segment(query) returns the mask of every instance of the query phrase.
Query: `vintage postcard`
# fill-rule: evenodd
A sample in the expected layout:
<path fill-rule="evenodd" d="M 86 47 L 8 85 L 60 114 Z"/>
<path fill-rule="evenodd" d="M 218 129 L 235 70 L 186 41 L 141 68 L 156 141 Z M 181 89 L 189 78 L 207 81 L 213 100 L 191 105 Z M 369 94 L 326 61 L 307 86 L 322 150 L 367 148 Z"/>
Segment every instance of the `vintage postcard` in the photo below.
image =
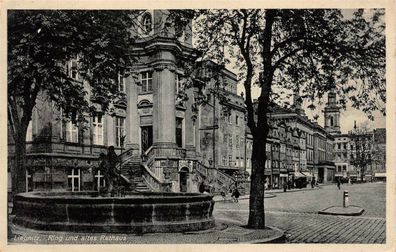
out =
<path fill-rule="evenodd" d="M 273 1 L 231 2 L 143 1 L 134 3 L 126 1 L 67 1 L 63 2 L 35 1 L 4 1 L 2 5 L 2 79 L 4 84 L 1 131 L 4 141 L 2 152 L 4 170 L 1 177 L 3 209 L 0 251 L 32 250 L 105 249 L 115 245 L 117 249 L 194 250 L 209 249 L 236 250 L 339 251 L 349 249 L 360 251 L 395 251 L 395 181 L 393 145 L 394 134 L 395 62 L 395 3 L 391 1 L 311 2 Z"/>

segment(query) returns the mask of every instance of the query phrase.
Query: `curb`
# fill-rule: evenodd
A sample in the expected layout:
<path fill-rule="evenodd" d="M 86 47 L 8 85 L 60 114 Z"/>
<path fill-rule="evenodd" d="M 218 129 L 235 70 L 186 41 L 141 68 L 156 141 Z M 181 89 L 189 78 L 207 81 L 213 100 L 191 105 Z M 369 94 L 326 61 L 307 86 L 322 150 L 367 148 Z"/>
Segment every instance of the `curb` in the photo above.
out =
<path fill-rule="evenodd" d="M 269 191 L 274 194 L 284 193 L 300 192 L 303 191 L 309 191 L 323 189 L 320 187 L 316 187 L 314 188 L 308 188 L 300 189 L 292 190 L 288 190 L 285 192 L 283 190 L 281 191 Z"/>
<path fill-rule="evenodd" d="M 331 206 L 322 210 L 318 211 L 318 214 L 325 215 L 330 215 L 337 216 L 335 215 L 342 216 L 361 216 L 364 211 L 364 209 L 360 207 L 351 205 L 350 207 L 358 208 L 356 212 L 347 213 L 339 212 L 325 212 L 329 209 L 335 207 L 340 207 L 338 206 Z"/>
<path fill-rule="evenodd" d="M 278 228 L 271 226 L 267 226 L 265 227 L 270 228 L 274 230 L 275 230 L 280 233 L 280 234 L 274 237 L 263 239 L 253 240 L 248 242 L 248 244 L 256 244 L 273 243 L 285 243 L 286 240 L 285 231 L 282 230 Z"/>
<path fill-rule="evenodd" d="M 224 201 L 223 198 L 213 198 L 214 201 L 217 202 L 233 202 L 232 199 L 228 199 L 228 198 Z M 278 197 L 272 193 L 265 193 L 264 198 L 271 198 Z M 245 200 L 250 198 L 250 195 L 244 195 L 239 198 L 239 200 Z"/>

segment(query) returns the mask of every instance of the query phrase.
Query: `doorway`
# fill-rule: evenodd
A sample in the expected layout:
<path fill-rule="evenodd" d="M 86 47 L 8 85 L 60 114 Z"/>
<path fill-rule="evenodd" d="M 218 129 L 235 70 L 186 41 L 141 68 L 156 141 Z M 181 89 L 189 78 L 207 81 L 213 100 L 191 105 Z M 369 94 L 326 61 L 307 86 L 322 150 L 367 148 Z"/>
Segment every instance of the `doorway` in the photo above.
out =
<path fill-rule="evenodd" d="M 324 168 L 318 168 L 318 183 L 323 183 L 324 181 Z"/>
<path fill-rule="evenodd" d="M 150 148 L 153 142 L 153 132 L 152 125 L 148 126 L 142 126 L 141 129 L 141 141 L 142 153 L 145 153 L 146 150 Z"/>

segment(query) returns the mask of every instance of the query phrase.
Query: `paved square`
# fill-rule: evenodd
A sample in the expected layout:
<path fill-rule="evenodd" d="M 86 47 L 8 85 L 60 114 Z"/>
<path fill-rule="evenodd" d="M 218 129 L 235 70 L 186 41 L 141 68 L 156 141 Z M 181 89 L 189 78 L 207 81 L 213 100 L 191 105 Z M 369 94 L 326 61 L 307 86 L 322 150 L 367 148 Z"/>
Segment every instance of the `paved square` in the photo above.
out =
<path fill-rule="evenodd" d="M 295 192 L 277 193 L 275 198 L 265 198 L 266 225 L 278 227 L 286 231 L 287 242 L 294 243 L 385 243 L 386 218 L 385 211 L 386 207 L 385 196 L 386 183 L 367 183 L 365 184 L 342 185 L 340 190 L 334 185 L 327 185 L 318 190 L 311 190 Z M 238 203 L 230 203 L 216 202 L 214 214 L 216 218 L 229 219 L 229 220 L 238 221 L 242 224 L 246 224 L 248 217 L 248 200 L 242 200 Z M 343 190 L 349 190 L 349 201 L 351 205 L 362 206 L 365 210 L 362 216 L 326 216 L 317 214 L 318 211 L 331 206 L 342 205 L 342 198 Z"/>

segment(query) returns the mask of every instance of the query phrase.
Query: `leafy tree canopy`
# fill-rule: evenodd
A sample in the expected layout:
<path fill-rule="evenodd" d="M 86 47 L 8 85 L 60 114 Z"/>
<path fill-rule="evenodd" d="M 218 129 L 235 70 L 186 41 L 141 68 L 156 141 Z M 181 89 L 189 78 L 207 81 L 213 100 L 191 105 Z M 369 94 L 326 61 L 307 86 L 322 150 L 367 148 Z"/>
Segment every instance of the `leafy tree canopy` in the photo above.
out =
<path fill-rule="evenodd" d="M 281 97 L 288 98 L 291 93 L 286 90 L 300 92 L 301 98 L 311 101 L 310 108 L 314 109 L 317 99 L 322 98 L 326 91 L 334 89 L 338 92 L 340 104 L 345 107 L 349 100 L 352 106 L 365 112 L 371 119 L 373 110 L 378 110 L 385 114 L 386 91 L 385 82 L 385 25 L 383 21 L 384 9 L 366 10 L 357 10 L 350 16 L 345 16 L 343 10 L 331 9 L 300 9 L 290 10 L 272 10 L 273 19 L 270 28 L 270 49 L 264 53 L 263 48 L 264 38 L 269 31 L 265 31 L 268 14 L 267 10 L 198 10 L 196 14 L 195 31 L 196 45 L 205 57 L 213 59 L 217 62 L 227 64 L 231 62 L 239 69 L 241 80 L 246 79 L 247 68 L 251 67 L 253 72 L 251 84 L 263 87 L 263 81 L 260 77 L 265 71 L 263 60 L 271 62 L 266 67 L 272 78 L 272 84 L 274 92 L 271 92 L 271 99 L 279 102 Z"/>
<path fill-rule="evenodd" d="M 16 121 L 29 121 L 37 96 L 42 92 L 59 107 L 74 114 L 86 111 L 91 107 L 86 93 L 91 91 L 93 96 L 100 97 L 99 101 L 106 109 L 110 101 L 117 95 L 117 85 L 113 85 L 118 73 L 126 73 L 134 60 L 129 51 L 134 39 L 131 32 L 136 18 L 141 13 L 137 11 L 105 11 L 97 10 L 93 11 L 75 10 L 9 10 L 8 15 L 8 96 L 9 106 Z M 79 73 L 81 77 L 79 81 L 73 80 L 67 72 L 67 63 L 78 56 L 78 63 Z M 91 86 L 90 91 L 84 86 L 86 80 Z M 16 109 L 18 104 L 21 111 Z"/>

